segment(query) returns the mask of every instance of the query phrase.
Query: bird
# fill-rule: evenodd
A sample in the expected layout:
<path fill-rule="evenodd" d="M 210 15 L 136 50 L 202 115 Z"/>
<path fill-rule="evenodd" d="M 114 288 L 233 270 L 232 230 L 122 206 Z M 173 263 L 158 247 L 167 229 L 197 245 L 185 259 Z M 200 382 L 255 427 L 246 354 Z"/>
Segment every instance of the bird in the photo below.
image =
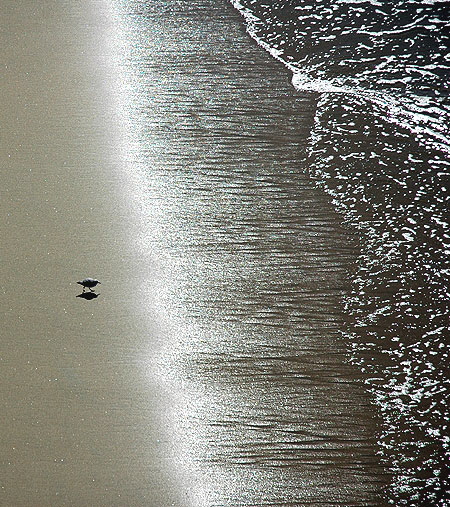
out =
<path fill-rule="evenodd" d="M 83 286 L 83 293 L 86 287 L 87 287 L 92 291 L 93 291 L 93 287 L 97 286 L 96 285 L 101 283 L 99 280 L 91 278 L 86 278 L 81 281 L 78 281 L 77 284 L 79 284 Z"/>

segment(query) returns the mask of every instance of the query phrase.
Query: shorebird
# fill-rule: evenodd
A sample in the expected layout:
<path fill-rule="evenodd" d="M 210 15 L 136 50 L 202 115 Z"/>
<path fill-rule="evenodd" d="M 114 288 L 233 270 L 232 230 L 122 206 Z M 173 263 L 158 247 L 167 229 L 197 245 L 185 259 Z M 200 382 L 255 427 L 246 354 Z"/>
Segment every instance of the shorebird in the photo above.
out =
<path fill-rule="evenodd" d="M 91 291 L 93 290 L 92 288 L 101 283 L 101 282 L 96 279 L 90 278 L 86 278 L 81 281 L 78 281 L 77 283 L 83 286 L 83 293 L 86 287 L 88 287 Z"/>

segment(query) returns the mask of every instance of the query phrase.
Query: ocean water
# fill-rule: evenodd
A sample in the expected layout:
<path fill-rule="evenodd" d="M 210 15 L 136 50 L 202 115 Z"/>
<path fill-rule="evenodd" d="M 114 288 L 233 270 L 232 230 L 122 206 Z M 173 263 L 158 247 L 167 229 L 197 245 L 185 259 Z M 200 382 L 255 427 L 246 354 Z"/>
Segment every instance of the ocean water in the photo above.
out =
<path fill-rule="evenodd" d="M 242 13 L 248 32 L 261 46 L 292 71 L 292 84 L 298 91 L 310 91 L 318 100 L 314 123 L 309 139 L 307 171 L 332 198 L 335 206 L 362 238 L 362 249 L 350 296 L 346 297 L 346 308 L 353 321 L 343 333 L 351 354 L 351 359 L 366 377 L 366 385 L 382 417 L 378 451 L 385 465 L 394 475 L 386 496 L 394 505 L 450 505 L 449 359 L 450 239 L 449 217 L 450 115 L 449 88 L 450 66 L 450 3 L 445 1 L 307 0 L 237 0 L 232 3 Z"/>
<path fill-rule="evenodd" d="M 149 337 L 148 371 L 153 380 L 166 382 L 173 395 L 167 430 L 174 461 L 188 472 L 183 480 L 187 505 L 225 506 L 246 505 L 447 505 L 449 488 L 448 323 L 449 228 L 447 223 L 449 147 L 448 124 L 448 5 L 444 2 L 323 2 L 263 0 L 108 0 L 116 25 L 117 88 L 115 98 L 125 132 L 120 150 L 135 193 L 132 200 L 141 219 L 131 238 L 150 271 L 140 292 L 144 309 L 159 326 L 162 349 L 156 354 Z"/>

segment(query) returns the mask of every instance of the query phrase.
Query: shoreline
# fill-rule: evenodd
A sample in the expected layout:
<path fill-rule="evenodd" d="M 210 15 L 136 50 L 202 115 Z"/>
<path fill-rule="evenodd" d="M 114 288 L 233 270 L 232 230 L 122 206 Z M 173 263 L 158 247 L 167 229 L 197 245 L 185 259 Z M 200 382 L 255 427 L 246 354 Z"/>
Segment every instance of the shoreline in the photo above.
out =
<path fill-rule="evenodd" d="M 194 505 L 247 505 L 332 500 L 343 505 L 383 504 L 383 486 L 389 481 L 376 454 L 376 433 L 380 422 L 363 386 L 361 373 L 348 362 L 348 351 L 340 333 L 347 323 L 341 298 L 351 290 L 348 274 L 355 269 L 358 240 L 345 228 L 329 197 L 307 177 L 305 147 L 314 115 L 315 102 L 312 96 L 294 91 L 284 67 L 269 56 L 246 34 L 240 15 L 227 1 L 217 5 L 209 0 L 197 0 L 187 6 L 173 2 L 145 4 L 137 2 L 128 5 L 129 72 L 135 86 L 130 111 L 140 149 L 130 160 L 142 180 L 144 242 L 162 264 L 158 288 L 163 288 L 156 303 L 167 323 L 163 349 L 157 361 L 162 375 L 170 378 L 172 388 L 181 398 L 172 408 L 175 450 L 195 472 L 190 480 L 207 500 L 195 499 Z"/>
<path fill-rule="evenodd" d="M 104 3 L 86 0 L 80 5 L 51 10 L 51 4 L 7 8 L 10 59 L 4 124 L 8 126 L 2 211 L 6 216 L 8 244 L 2 267 L 4 335 L 2 394 L 7 403 L 3 415 L 5 457 L 3 501 L 13 504 L 65 502 L 80 505 L 227 505 L 316 500 L 366 505 L 380 494 L 383 477 L 375 452 L 376 419 L 355 369 L 345 362 L 346 348 L 338 336 L 345 319 L 339 300 L 349 285 L 346 275 L 353 267 L 355 247 L 326 195 L 305 175 L 303 150 L 313 117 L 314 102 L 307 94 L 296 94 L 282 68 L 251 41 L 231 4 L 198 0 L 189 5 L 128 3 L 132 15 L 121 36 L 128 37 L 130 63 L 119 62 L 131 88 L 114 89 L 117 83 L 108 37 L 115 32 Z M 77 280 L 91 275 L 102 280 L 98 300 L 77 300 Z M 121 93 L 133 94 L 123 97 L 123 110 L 116 116 Z M 123 113 L 129 115 L 124 124 L 116 125 Z M 122 129 L 135 128 L 130 137 Z"/>

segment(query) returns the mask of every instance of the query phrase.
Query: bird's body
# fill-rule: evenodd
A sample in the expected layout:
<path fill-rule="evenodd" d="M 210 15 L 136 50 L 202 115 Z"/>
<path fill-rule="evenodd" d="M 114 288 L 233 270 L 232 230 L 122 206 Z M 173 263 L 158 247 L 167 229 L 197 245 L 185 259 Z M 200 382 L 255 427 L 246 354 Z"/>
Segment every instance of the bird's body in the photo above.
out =
<path fill-rule="evenodd" d="M 92 292 L 93 287 L 97 286 L 96 285 L 102 283 L 97 280 L 97 279 L 90 278 L 86 278 L 81 281 L 78 281 L 77 283 L 83 286 L 83 292 L 87 286 Z"/>

